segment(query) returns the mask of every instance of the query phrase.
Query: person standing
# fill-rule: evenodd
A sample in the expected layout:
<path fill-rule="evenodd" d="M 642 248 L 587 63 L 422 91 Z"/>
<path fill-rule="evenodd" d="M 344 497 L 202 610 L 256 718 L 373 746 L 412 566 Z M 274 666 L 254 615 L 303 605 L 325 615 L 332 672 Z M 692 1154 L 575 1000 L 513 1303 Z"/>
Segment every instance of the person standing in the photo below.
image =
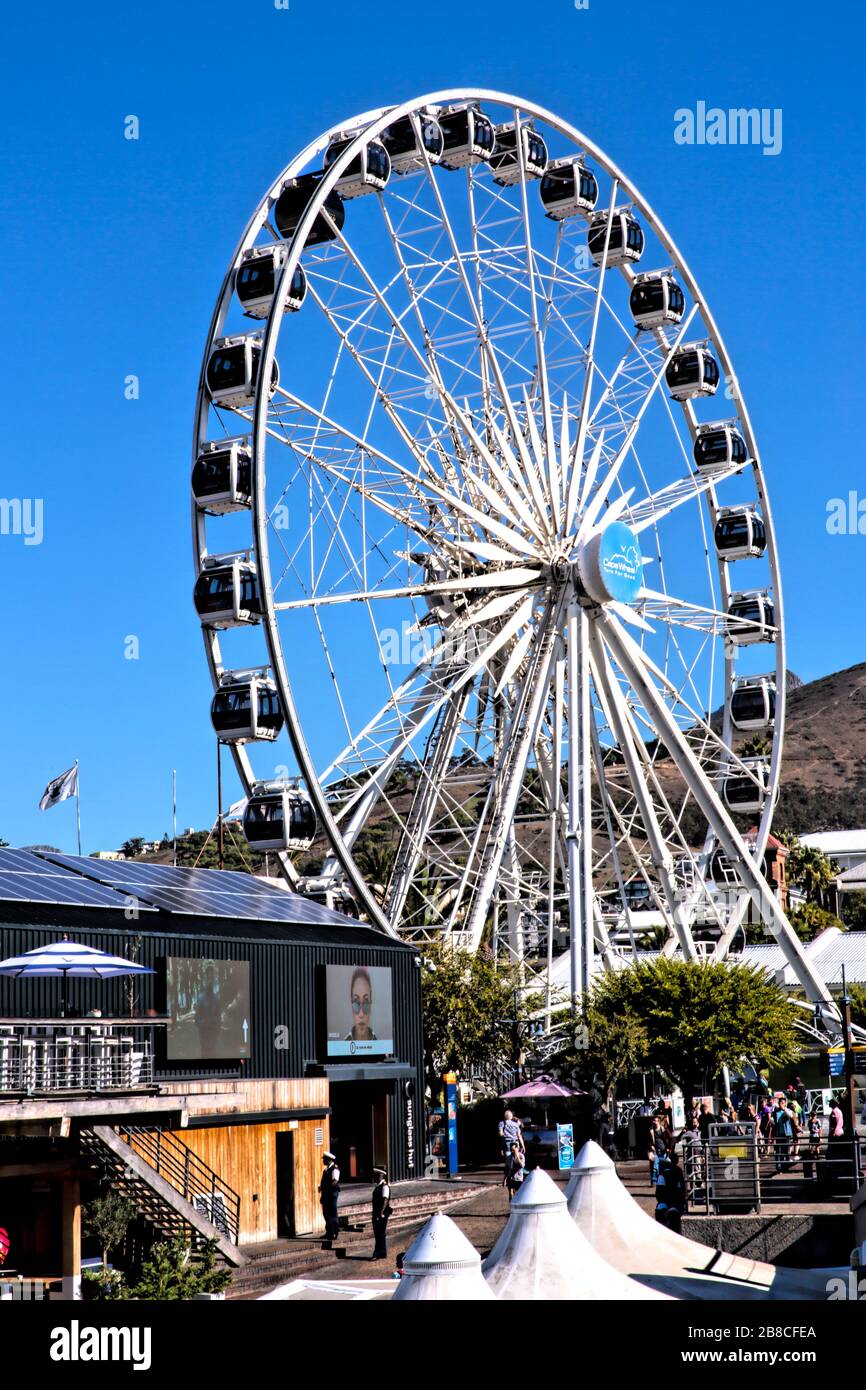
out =
<path fill-rule="evenodd" d="M 519 1190 L 525 1176 L 523 1153 L 516 1142 L 512 1142 L 509 1156 L 505 1160 L 505 1170 L 503 1183 L 507 1187 L 509 1204 L 513 1199 L 514 1195 Z"/>
<path fill-rule="evenodd" d="M 790 1150 L 793 1137 L 793 1127 L 792 1118 L 784 1099 L 780 1096 L 774 1115 L 775 1149 L 775 1173 L 787 1172 L 791 1169 Z"/>
<path fill-rule="evenodd" d="M 332 1243 L 339 1235 L 339 1223 L 337 1209 L 337 1204 L 340 1187 L 340 1171 L 336 1163 L 335 1155 L 327 1151 L 323 1156 L 323 1172 L 319 1186 L 320 1202 L 325 1222 L 325 1247 L 330 1248 Z"/>
<path fill-rule="evenodd" d="M 387 1250 L 386 1235 L 388 1219 L 392 1213 L 390 1198 L 391 1192 L 386 1169 L 375 1166 L 373 1172 L 375 1183 L 372 1195 L 372 1220 L 375 1243 L 374 1251 L 372 1257 L 374 1261 L 387 1258 Z"/>
<path fill-rule="evenodd" d="M 507 1163 L 512 1146 L 515 1142 L 523 1155 L 525 1155 L 525 1145 L 521 1122 L 515 1118 L 511 1110 L 507 1109 L 502 1120 L 499 1125 L 499 1136 L 503 1146 L 503 1156 Z"/>

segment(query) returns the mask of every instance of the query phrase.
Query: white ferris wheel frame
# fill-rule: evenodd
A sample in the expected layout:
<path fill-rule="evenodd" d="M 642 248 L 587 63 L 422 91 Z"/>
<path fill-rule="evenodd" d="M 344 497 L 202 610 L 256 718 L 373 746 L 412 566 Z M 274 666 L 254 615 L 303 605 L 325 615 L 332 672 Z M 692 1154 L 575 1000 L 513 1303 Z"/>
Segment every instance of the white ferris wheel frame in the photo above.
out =
<path fill-rule="evenodd" d="M 775 534 L 757 443 L 727 348 L 696 280 L 671 236 L 638 189 L 596 144 L 574 126 L 534 103 L 494 90 L 464 88 L 441 91 L 355 117 L 315 139 L 280 172 L 255 209 L 229 263 L 211 320 L 200 374 L 193 443 L 193 459 L 208 436 L 210 401 L 205 375 L 213 343 L 219 338 L 231 303 L 236 271 L 244 252 L 254 245 L 286 180 L 303 173 L 339 131 L 357 132 L 326 169 L 288 244 L 288 258 L 277 281 L 262 341 L 251 433 L 254 545 L 262 618 L 270 661 L 294 755 L 338 867 L 351 885 L 364 912 L 377 927 L 392 936 L 399 935 L 366 882 L 331 813 L 304 736 L 283 651 L 272 580 L 268 530 L 265 457 L 268 434 L 268 390 L 289 289 L 309 233 L 326 200 L 357 153 L 398 119 L 416 116 L 422 108 L 488 102 L 515 112 L 515 120 L 536 120 L 556 131 L 605 171 L 613 184 L 612 211 L 619 190 L 638 210 L 668 254 L 715 351 L 747 449 L 764 526 L 774 608 L 776 705 L 767 794 L 754 843 L 747 847 L 665 705 L 635 642 L 611 614 L 604 617 L 605 639 L 658 722 L 657 731 L 707 820 L 717 843 L 736 867 L 743 887 L 759 904 L 786 958 L 813 1003 L 829 1005 L 828 1017 L 834 1014 L 830 993 L 781 911 L 759 868 L 770 830 L 784 742 L 786 672 L 783 604 Z M 579 833 L 587 814 L 590 779 L 569 777 L 568 834 L 572 991 L 575 999 L 589 987 L 598 930 L 594 920 L 590 836 Z M 594 724 L 587 700 L 586 654 L 591 643 L 585 610 L 574 601 L 565 615 L 571 704 L 568 732 L 572 755 L 582 746 L 588 764 Z M 721 741 L 730 749 L 733 735 L 730 704 L 736 671 L 733 643 L 725 643 L 725 697 Z M 193 557 L 197 575 L 207 549 L 205 512 L 192 501 Z M 600 694 L 613 729 L 628 716 L 619 687 L 613 682 Z M 203 625 L 204 646 L 215 690 L 222 667 L 217 630 Z M 230 744 L 238 775 L 248 795 L 257 780 L 245 746 Z M 688 923 L 681 915 L 673 944 L 687 956 L 695 954 Z M 717 554 L 718 583 L 723 609 L 732 597 L 728 566 Z M 714 480 L 704 479 L 701 484 L 713 526 L 719 510 Z M 736 916 L 716 946 L 716 956 L 725 955 L 739 920 Z M 698 424 L 690 401 L 681 402 L 692 440 Z M 298 876 L 287 853 L 278 855 L 285 876 L 296 884 Z M 599 267 L 599 302 L 608 266 Z M 619 270 L 628 281 L 635 274 L 627 264 Z M 522 172 L 524 159 L 522 141 L 516 141 Z M 426 153 L 426 172 L 436 187 Z M 472 944 L 481 939 L 476 924 Z"/>

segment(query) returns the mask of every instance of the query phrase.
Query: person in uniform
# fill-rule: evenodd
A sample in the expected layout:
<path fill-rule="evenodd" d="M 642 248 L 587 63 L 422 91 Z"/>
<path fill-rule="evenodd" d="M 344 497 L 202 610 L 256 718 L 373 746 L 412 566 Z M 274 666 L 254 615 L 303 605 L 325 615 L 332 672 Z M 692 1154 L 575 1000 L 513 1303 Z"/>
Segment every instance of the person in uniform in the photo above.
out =
<path fill-rule="evenodd" d="M 337 1200 L 340 1188 L 340 1171 L 336 1164 L 336 1159 L 334 1153 L 326 1152 L 323 1156 L 324 1169 L 319 1186 L 320 1202 L 325 1222 L 325 1245 L 329 1248 L 334 1239 L 339 1236 L 339 1224 L 337 1210 Z"/>
<path fill-rule="evenodd" d="M 379 1260 L 387 1257 L 386 1234 L 388 1220 L 392 1210 L 390 1200 L 391 1192 L 386 1169 L 376 1166 L 373 1171 L 375 1182 L 372 1195 L 372 1221 L 375 1240 L 375 1245 L 372 1260 Z"/>

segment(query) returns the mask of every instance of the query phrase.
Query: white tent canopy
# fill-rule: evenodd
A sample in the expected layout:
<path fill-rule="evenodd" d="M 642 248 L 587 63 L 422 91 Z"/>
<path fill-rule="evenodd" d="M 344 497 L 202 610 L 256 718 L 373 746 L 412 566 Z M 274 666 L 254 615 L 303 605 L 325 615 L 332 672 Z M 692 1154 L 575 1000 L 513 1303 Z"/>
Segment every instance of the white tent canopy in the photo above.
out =
<path fill-rule="evenodd" d="M 641 1208 L 619 1179 L 613 1162 L 596 1143 L 589 1141 L 579 1152 L 566 1192 L 569 1211 L 583 1235 L 601 1257 L 625 1274 L 651 1276 L 659 1288 L 673 1276 L 683 1298 L 748 1300 L 753 1299 L 826 1299 L 829 1271 L 786 1269 L 722 1252 L 673 1232 L 659 1223 Z"/>
<path fill-rule="evenodd" d="M 490 1301 L 495 1298 L 481 1274 L 481 1257 L 453 1220 L 440 1211 L 431 1216 L 405 1254 L 402 1278 L 396 1286 L 392 1301 Z"/>
<path fill-rule="evenodd" d="M 667 1296 L 626 1277 L 608 1264 L 597 1254 L 570 1217 L 565 1196 L 548 1174 L 536 1167 L 527 1177 L 512 1202 L 508 1220 L 483 1267 L 484 1277 L 497 1299 L 528 1301 L 567 1300 L 596 1301 L 629 1300 L 656 1300 Z"/>

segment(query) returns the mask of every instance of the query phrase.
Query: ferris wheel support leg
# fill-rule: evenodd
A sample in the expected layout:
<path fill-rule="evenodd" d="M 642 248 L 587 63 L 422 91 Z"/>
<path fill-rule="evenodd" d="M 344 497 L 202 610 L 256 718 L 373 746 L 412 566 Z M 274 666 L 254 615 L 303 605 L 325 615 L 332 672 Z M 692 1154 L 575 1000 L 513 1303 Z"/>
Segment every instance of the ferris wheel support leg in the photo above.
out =
<path fill-rule="evenodd" d="M 588 622 L 586 610 L 574 599 L 569 605 L 567 618 L 568 708 L 568 829 L 570 948 L 572 1009 L 576 1012 L 591 986 L 594 960 L 594 914 L 592 872 L 591 777 L 591 718 L 589 677 Z"/>
<path fill-rule="evenodd" d="M 759 907 L 763 921 L 777 940 L 788 964 L 797 976 L 811 1002 L 827 1006 L 826 1015 L 836 1019 L 837 1012 L 829 989 L 818 974 L 769 887 L 758 865 L 753 861 L 743 840 L 716 792 L 673 718 L 664 700 L 646 669 L 640 649 L 616 620 L 605 615 L 600 619 L 605 639 L 617 662 L 641 700 L 661 739 L 731 862 L 737 865 L 741 880 Z"/>

